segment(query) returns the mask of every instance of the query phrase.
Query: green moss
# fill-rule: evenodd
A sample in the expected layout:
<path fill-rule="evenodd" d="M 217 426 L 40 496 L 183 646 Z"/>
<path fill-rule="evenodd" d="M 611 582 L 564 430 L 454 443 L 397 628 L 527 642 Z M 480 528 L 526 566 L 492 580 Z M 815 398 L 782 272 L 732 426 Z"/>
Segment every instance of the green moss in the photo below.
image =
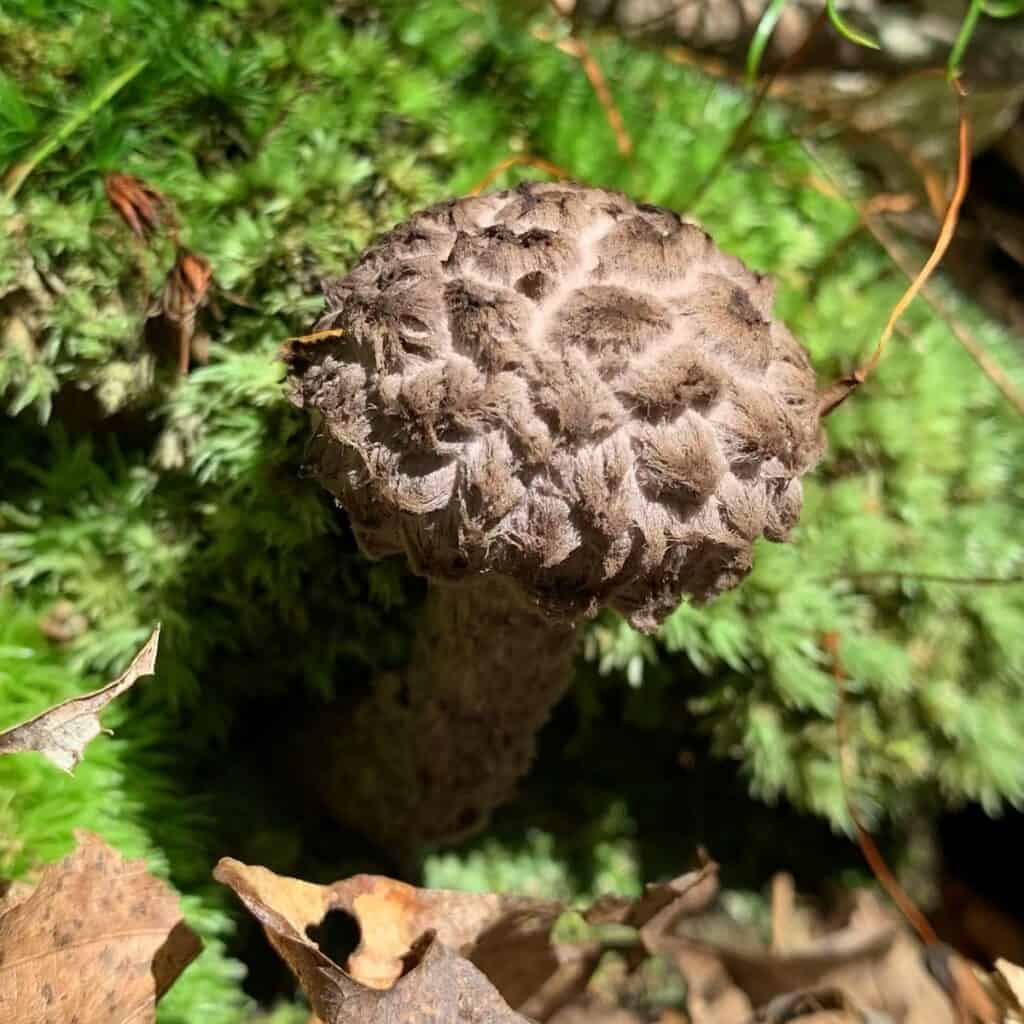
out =
<path fill-rule="evenodd" d="M 0 16 L 0 167 L 16 162 L 86 105 L 131 60 L 147 66 L 31 172 L 14 199 L 0 202 L 0 393 L 10 415 L 0 426 L 5 462 L 0 524 L 0 577 L 4 582 L 3 709 L 13 720 L 102 680 L 125 663 L 158 619 L 165 624 L 159 674 L 111 714 L 120 726 L 116 740 L 97 740 L 74 780 L 62 780 L 32 757 L 1 762 L 5 870 L 17 872 L 59 855 L 77 824 L 95 828 L 128 853 L 146 855 L 177 884 L 208 940 L 225 934 L 228 918 L 206 879 L 225 837 L 248 831 L 219 810 L 243 785 L 224 766 L 252 756 L 278 784 L 284 771 L 250 736 L 257 707 L 282 713 L 365 686 L 375 671 L 401 663 L 421 587 L 396 564 L 366 564 L 329 501 L 299 475 L 308 425 L 282 400 L 276 351 L 283 338 L 306 330 L 320 307 L 318 278 L 345 270 L 372 235 L 426 203 L 468 190 L 510 152 L 530 152 L 586 180 L 688 211 L 698 216 L 722 246 L 779 279 L 778 309 L 811 350 L 824 382 L 852 368 L 873 343 L 904 282 L 869 238 L 838 246 L 857 225 L 853 208 L 810 187 L 823 170 L 789 134 L 785 113 L 770 107 L 759 116 L 749 145 L 701 189 L 749 108 L 745 95 L 610 38 L 593 42 L 635 140 L 635 159 L 624 162 L 579 64 L 519 22 L 455 2 L 326 5 L 312 0 L 236 0 L 232 2 L 13 0 Z M 852 577 L 887 570 L 995 577 L 1020 571 L 1024 550 L 1019 528 L 1024 444 L 1018 421 L 943 325 L 918 301 L 871 382 L 829 420 L 830 456 L 808 485 L 804 519 L 791 546 L 760 545 L 752 579 L 707 609 L 682 606 L 655 638 L 641 638 L 607 615 L 587 629 L 584 654 L 599 672 L 584 671 L 575 695 L 584 733 L 624 706 L 628 723 L 651 732 L 683 719 L 705 732 L 721 757 L 738 761 L 759 797 L 789 800 L 843 826 L 835 742 L 836 688 L 820 642 L 827 631 L 842 635 L 859 797 L 866 814 L 891 814 L 971 798 L 991 807 L 1024 797 L 1024 589 Z M 143 254 L 105 201 L 101 175 L 113 170 L 141 176 L 175 200 L 183 241 L 211 260 L 217 285 L 199 326 L 210 339 L 210 361 L 180 381 L 171 360 L 144 345 L 140 325 L 173 255 L 166 242 Z M 561 894 L 585 891 L 555 854 L 490 846 L 491 861 L 435 860 L 428 877 L 463 884 L 525 885 L 537 873 Z M 236 968 L 214 942 L 168 999 L 161 1020 L 241 1020 Z M 41 641 L 34 624 L 58 596 L 88 615 L 90 629 L 59 651 Z M 962 296 L 945 298 L 1019 382 L 1024 378 L 1019 351 Z M 640 873 L 612 836 L 608 886 L 634 887 Z M 324 865 L 348 854 L 340 845 L 308 854 Z M 829 166 L 856 183 L 838 155 L 828 152 Z"/>

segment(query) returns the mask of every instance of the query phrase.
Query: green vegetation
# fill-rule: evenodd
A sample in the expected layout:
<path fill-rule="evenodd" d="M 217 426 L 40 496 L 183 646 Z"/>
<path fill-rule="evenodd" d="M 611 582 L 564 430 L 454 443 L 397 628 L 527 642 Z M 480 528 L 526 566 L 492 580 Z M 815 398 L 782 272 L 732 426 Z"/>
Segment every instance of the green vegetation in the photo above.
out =
<path fill-rule="evenodd" d="M 198 5 L 179 0 L 11 0 L 0 17 L 0 168 L 34 161 L 13 197 L 0 200 L 0 394 L 9 416 L 0 423 L 0 728 L 103 681 L 124 666 L 158 619 L 164 627 L 158 672 L 107 713 L 117 738 L 96 740 L 73 780 L 30 755 L 0 760 L 0 875 L 18 875 L 66 850 L 74 827 L 94 828 L 129 855 L 143 855 L 179 888 L 208 949 L 161 1006 L 161 1021 L 229 1024 L 251 1014 L 221 940 L 230 934 L 229 902 L 209 880 L 209 867 L 223 853 L 325 878 L 368 853 L 332 847 L 317 821 L 304 832 L 277 745 L 291 722 L 324 700 L 357 692 L 377 671 L 400 663 L 422 588 L 398 563 L 367 564 L 328 499 L 300 475 L 307 423 L 282 400 L 278 345 L 308 328 L 319 308 L 318 278 L 343 272 L 373 235 L 426 203 L 468 190 L 509 153 L 529 151 L 580 178 L 685 211 L 749 109 L 747 96 L 610 38 L 594 43 L 636 143 L 633 161 L 624 162 L 579 64 L 523 24 L 500 19 L 489 5 L 234 0 Z M 870 819 L 972 798 L 991 809 L 1024 798 L 1024 588 L 855 575 L 896 570 L 961 577 L 1008 577 L 1023 565 L 1024 434 L 1012 411 L 924 304 L 916 302 L 872 381 L 829 420 L 830 457 L 809 483 L 803 522 L 791 546 L 760 545 L 752 579 L 708 608 L 681 607 L 656 637 L 642 638 L 609 615 L 589 626 L 580 663 L 574 753 L 621 712 L 630 733 L 701 732 L 764 801 L 786 800 L 841 827 L 846 823 L 835 744 L 836 689 L 822 637 L 840 634 L 859 806 Z M 692 212 L 726 249 L 779 279 L 778 311 L 810 348 L 824 383 L 853 368 L 875 340 L 905 281 L 858 225 L 854 208 L 811 187 L 824 173 L 770 107 L 758 117 L 748 146 L 727 161 Z M 179 379 L 173 357 L 144 343 L 142 319 L 174 256 L 165 243 L 142 252 L 106 201 L 102 176 L 111 170 L 140 176 L 175 201 L 183 243 L 211 261 L 216 284 L 199 324 L 210 340 L 208 364 Z M 557 896 L 638 883 L 643 873 L 629 859 L 629 815 L 595 811 L 590 880 L 580 881 L 540 831 L 515 849 L 484 835 L 470 851 L 435 855 L 426 867 L 431 884 L 544 885 Z M 946 300 L 1022 383 L 1024 359 L 962 295 Z M 58 646 L 38 626 L 60 598 L 88 618 L 88 629 Z M 828 171 L 855 190 L 854 174 L 831 152 Z"/>

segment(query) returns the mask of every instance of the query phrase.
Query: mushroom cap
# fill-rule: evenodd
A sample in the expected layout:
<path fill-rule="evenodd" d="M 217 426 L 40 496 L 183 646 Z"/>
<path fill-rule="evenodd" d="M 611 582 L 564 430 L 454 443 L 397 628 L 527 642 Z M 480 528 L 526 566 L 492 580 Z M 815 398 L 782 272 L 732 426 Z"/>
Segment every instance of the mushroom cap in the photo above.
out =
<path fill-rule="evenodd" d="M 348 511 L 358 542 L 371 558 L 405 552 L 415 572 L 442 581 L 492 572 L 513 581 L 548 613 L 574 620 L 610 605 L 641 629 L 652 629 L 688 595 L 702 602 L 736 585 L 752 567 L 752 541 L 761 536 L 781 542 L 798 519 L 802 498 L 800 476 L 814 465 L 824 448 L 814 373 L 804 349 L 772 314 L 772 283 L 717 248 L 707 233 L 668 210 L 634 202 L 622 194 L 565 183 L 527 183 L 515 189 L 444 202 L 415 215 L 373 243 L 346 277 L 324 282 L 327 309 L 314 328 L 339 334 L 293 345 L 286 352 L 294 402 L 320 414 L 310 458 L 313 472 Z"/>

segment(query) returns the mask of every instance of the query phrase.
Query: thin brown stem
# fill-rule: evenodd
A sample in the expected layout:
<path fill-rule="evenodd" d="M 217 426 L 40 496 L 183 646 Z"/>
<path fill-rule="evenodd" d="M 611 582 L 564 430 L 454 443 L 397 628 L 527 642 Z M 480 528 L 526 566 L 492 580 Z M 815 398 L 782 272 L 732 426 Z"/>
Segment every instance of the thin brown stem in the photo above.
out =
<path fill-rule="evenodd" d="M 823 647 L 830 657 L 838 698 L 836 722 L 841 787 L 847 812 L 854 827 L 858 845 L 872 873 L 925 945 L 934 950 L 944 950 L 943 946 L 931 923 L 906 892 L 888 865 L 867 828 L 862 823 L 851 795 L 852 755 L 849 747 L 845 675 L 840 656 L 841 639 L 839 633 L 831 632 L 823 637 Z M 948 951 L 950 962 L 949 976 L 942 984 L 954 1007 L 958 1024 L 969 1024 L 973 1015 L 983 1022 L 997 1021 L 993 1004 L 975 976 L 952 951 Z"/>
<path fill-rule="evenodd" d="M 939 939 L 929 921 L 917 907 L 895 877 L 867 829 L 862 822 L 851 795 L 850 777 L 853 772 L 851 762 L 852 756 L 848 742 L 848 725 L 845 686 L 846 675 L 840 660 L 840 635 L 833 632 L 824 636 L 823 645 L 832 662 L 832 674 L 835 681 L 838 701 L 835 721 L 837 733 L 840 779 L 846 809 L 854 828 L 858 844 L 872 873 L 925 944 L 938 944 Z"/>
<path fill-rule="evenodd" d="M 926 287 L 921 290 L 921 297 L 947 326 L 957 341 L 979 368 L 991 381 L 1019 415 L 1024 416 L 1024 393 L 1014 383 L 1007 373 L 974 336 L 965 324 L 957 318 L 931 289 Z M 913 278 L 914 272 L 909 259 L 889 232 L 874 217 L 866 217 L 863 223 L 894 262 L 908 278 Z"/>
<path fill-rule="evenodd" d="M 958 88 L 959 118 L 958 137 L 959 151 L 956 187 L 942 223 L 941 229 L 931 254 L 891 313 L 876 347 L 870 358 L 860 369 L 861 381 L 865 380 L 879 363 L 899 319 L 935 270 L 948 249 L 956 230 L 961 206 L 966 195 L 970 177 L 970 125 L 962 90 Z"/>
<path fill-rule="evenodd" d="M 501 161 L 494 167 L 470 190 L 469 195 L 478 195 L 491 185 L 506 171 L 513 167 L 520 166 L 528 166 L 542 171 L 555 178 L 566 179 L 570 177 L 570 173 L 558 166 L 548 161 L 527 155 L 513 155 Z"/>
<path fill-rule="evenodd" d="M 579 61 L 590 84 L 604 112 L 609 125 L 615 137 L 618 150 L 622 156 L 628 158 L 632 155 L 633 145 L 620 111 L 608 86 L 603 71 L 584 40 L 576 36 L 571 36 L 557 44 L 558 49 L 574 57 Z"/>
<path fill-rule="evenodd" d="M 1005 577 L 976 576 L 972 577 L 961 577 L 950 575 L 894 570 L 878 570 L 844 574 L 833 578 L 854 582 L 890 579 L 940 583 L 944 584 L 974 586 L 1001 586 L 1024 584 L 1024 575 Z"/>
<path fill-rule="evenodd" d="M 958 170 L 955 190 L 944 217 L 938 238 L 929 257 L 920 271 L 910 274 L 904 265 L 897 263 L 911 279 L 910 284 L 893 309 L 871 356 L 850 374 L 841 378 L 823 392 L 819 405 L 819 414 L 823 418 L 831 414 L 859 387 L 865 382 L 878 364 L 901 317 L 918 293 L 922 291 L 948 249 L 956 230 L 960 210 L 968 188 L 970 173 L 970 125 L 961 84 L 957 81 L 953 83 L 957 93 L 959 109 L 958 141 L 959 145 Z M 859 204 L 857 208 L 862 222 L 877 237 L 878 227 L 874 215 Z"/>

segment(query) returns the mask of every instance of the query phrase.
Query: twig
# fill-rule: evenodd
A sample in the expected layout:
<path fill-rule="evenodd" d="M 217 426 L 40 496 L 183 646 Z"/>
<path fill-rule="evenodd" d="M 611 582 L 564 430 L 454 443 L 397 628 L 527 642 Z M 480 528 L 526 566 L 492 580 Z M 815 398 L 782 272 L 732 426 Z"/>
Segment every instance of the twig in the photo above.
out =
<path fill-rule="evenodd" d="M 955 232 L 961 207 L 969 182 L 971 150 L 969 117 L 963 100 L 964 92 L 959 82 L 955 82 L 959 106 L 959 127 L 958 131 L 959 151 L 956 187 L 942 223 L 941 230 L 931 253 L 921 270 L 914 275 L 908 288 L 892 310 L 873 353 L 868 360 L 850 374 L 839 379 L 822 393 L 819 404 L 819 414 L 823 418 L 829 415 L 865 382 L 878 364 L 902 315 L 935 270 L 947 250 Z M 869 230 L 874 230 L 872 216 L 858 206 L 858 212 Z"/>
<path fill-rule="evenodd" d="M 55 151 L 80 127 L 93 116 L 148 65 L 148 58 L 134 62 L 108 81 L 86 102 L 78 109 L 69 114 L 53 133 L 39 142 L 24 159 L 13 165 L 6 174 L 4 181 L 4 197 L 12 200 L 26 179 L 38 165 Z"/>
<path fill-rule="evenodd" d="M 838 575 L 832 578 L 855 582 L 863 580 L 881 580 L 885 579 L 908 580 L 956 585 L 979 586 L 994 586 L 1015 585 L 1024 583 L 1024 575 L 1005 577 L 990 577 L 986 576 L 962 577 L 948 575 L 895 570 L 877 570 Z"/>
<path fill-rule="evenodd" d="M 947 326 L 956 339 L 980 369 L 992 382 L 1019 414 L 1024 416 L 1024 392 L 1020 391 L 1002 367 L 974 337 L 966 326 L 952 313 L 932 290 L 923 287 L 921 297 Z M 899 246 L 886 229 L 873 218 L 867 217 L 864 221 L 866 227 L 895 263 L 909 279 L 915 274 L 909 261 Z"/>
<path fill-rule="evenodd" d="M 575 36 L 571 36 L 557 43 L 557 48 L 575 58 L 581 63 L 583 70 L 603 109 L 607 120 L 615 137 L 618 150 L 623 157 L 630 158 L 634 146 L 599 64 L 582 38 Z"/>
<path fill-rule="evenodd" d="M 917 907 L 896 878 L 867 829 L 862 823 L 852 800 L 849 779 L 851 772 L 845 682 L 846 674 L 842 666 L 839 651 L 841 638 L 837 632 L 828 632 L 823 638 L 823 647 L 830 657 L 837 690 L 836 724 L 839 760 L 840 780 L 845 807 L 855 830 L 858 845 L 872 873 L 922 941 L 928 951 L 941 955 L 941 961 L 948 961 L 948 969 L 941 978 L 934 970 L 933 975 L 943 986 L 954 1005 L 958 1023 L 969 1024 L 971 1009 L 984 1022 L 996 1022 L 994 1006 L 970 969 L 959 969 L 956 956 L 944 946 L 928 919 Z"/>
<path fill-rule="evenodd" d="M 839 657 L 840 635 L 831 631 L 823 637 L 823 646 L 832 663 L 832 673 L 837 691 L 836 725 L 838 745 L 840 779 L 844 802 L 855 831 L 858 844 L 872 872 L 898 908 L 926 945 L 939 944 L 938 937 L 930 923 L 902 887 L 880 853 L 872 837 L 861 821 L 851 796 L 850 777 L 852 773 L 850 749 L 848 743 L 848 729 L 845 684 L 846 675 Z"/>
<path fill-rule="evenodd" d="M 957 184 L 942 224 L 940 232 L 930 256 L 892 311 L 873 354 L 860 370 L 863 382 L 876 367 L 883 354 L 897 322 L 936 268 L 947 250 L 955 232 L 961 207 L 969 185 L 971 152 L 969 118 L 963 101 L 964 93 L 958 83 L 954 83 L 960 108 L 958 137 L 959 149 Z"/>
<path fill-rule="evenodd" d="M 519 166 L 528 166 L 542 171 L 556 178 L 565 179 L 570 177 L 569 172 L 558 166 L 545 160 L 526 155 L 514 155 L 503 160 L 488 172 L 480 182 L 470 190 L 469 195 L 478 195 L 489 186 L 503 173 L 512 167 Z"/>
<path fill-rule="evenodd" d="M 771 886 L 771 949 L 773 953 L 782 953 L 790 948 L 791 931 L 795 902 L 795 888 L 793 876 L 780 871 L 773 876 Z"/>

